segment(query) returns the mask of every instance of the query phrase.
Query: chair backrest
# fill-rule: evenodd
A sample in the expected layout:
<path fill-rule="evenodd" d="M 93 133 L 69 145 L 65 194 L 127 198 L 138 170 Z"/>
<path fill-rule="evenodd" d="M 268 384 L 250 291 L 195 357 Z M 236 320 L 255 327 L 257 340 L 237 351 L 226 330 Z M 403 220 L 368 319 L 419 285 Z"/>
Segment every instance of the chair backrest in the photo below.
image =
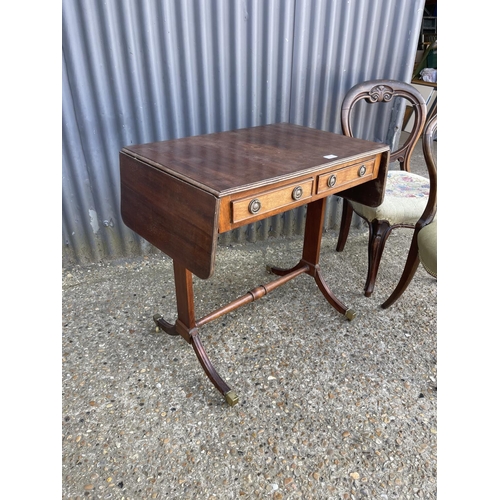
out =
<path fill-rule="evenodd" d="M 411 85 L 404 82 L 393 80 L 372 80 L 357 84 L 348 91 L 343 101 L 341 111 L 341 123 L 344 135 L 353 137 L 352 128 L 352 123 L 353 111 L 357 102 L 364 100 L 370 104 L 381 103 L 387 103 L 398 97 L 404 98 L 412 107 L 414 120 L 412 130 L 404 144 L 392 153 L 390 159 L 391 162 L 398 161 L 400 165 L 401 170 L 410 171 L 410 158 L 424 127 L 427 114 L 427 109 L 426 104 L 423 98 L 416 88 Z"/>
<path fill-rule="evenodd" d="M 424 156 L 428 170 L 430 185 L 428 201 L 420 220 L 416 223 L 415 227 L 419 229 L 430 223 L 437 212 L 437 166 L 435 158 L 434 158 L 432 145 L 437 129 L 437 113 L 432 116 L 425 126 L 422 138 L 422 144 Z"/>

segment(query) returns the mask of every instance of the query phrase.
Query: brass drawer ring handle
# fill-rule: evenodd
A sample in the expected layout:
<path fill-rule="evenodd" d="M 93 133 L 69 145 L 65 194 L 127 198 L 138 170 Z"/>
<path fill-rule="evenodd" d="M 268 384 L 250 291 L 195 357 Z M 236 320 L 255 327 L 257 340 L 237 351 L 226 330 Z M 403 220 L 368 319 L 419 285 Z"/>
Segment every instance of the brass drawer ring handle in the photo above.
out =
<path fill-rule="evenodd" d="M 366 173 L 366 169 L 365 165 L 363 165 L 359 168 L 358 172 L 358 176 L 361 177 Z"/>
<path fill-rule="evenodd" d="M 332 188 L 336 183 L 337 179 L 335 174 L 331 174 L 327 181 L 327 183 L 328 187 Z"/>
<path fill-rule="evenodd" d="M 260 210 L 262 205 L 259 199 L 253 199 L 249 204 L 248 208 L 249 212 L 253 214 L 257 214 Z"/>
<path fill-rule="evenodd" d="M 301 186 L 298 186 L 294 188 L 292 192 L 292 197 L 295 201 L 299 200 L 302 196 L 303 194 L 303 190 Z"/>

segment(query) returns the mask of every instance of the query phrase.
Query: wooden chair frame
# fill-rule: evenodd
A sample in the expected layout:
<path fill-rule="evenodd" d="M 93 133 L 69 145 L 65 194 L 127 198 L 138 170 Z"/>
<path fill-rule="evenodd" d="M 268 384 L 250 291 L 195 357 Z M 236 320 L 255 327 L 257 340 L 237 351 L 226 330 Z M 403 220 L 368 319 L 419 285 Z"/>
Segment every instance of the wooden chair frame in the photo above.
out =
<path fill-rule="evenodd" d="M 413 278 L 420 262 L 418 242 L 418 235 L 421 230 L 433 221 L 437 211 L 437 168 L 432 149 L 432 144 L 437 128 L 437 114 L 434 114 L 426 126 L 424 132 L 422 139 L 422 144 L 430 181 L 430 189 L 428 201 L 425 209 L 420 219 L 416 224 L 407 259 L 402 275 L 396 287 L 390 296 L 381 306 L 383 309 L 390 307 L 404 292 Z"/>
<path fill-rule="evenodd" d="M 411 156 L 425 125 L 427 113 L 426 103 L 420 93 L 410 84 L 394 80 L 373 80 L 358 84 L 351 88 L 344 98 L 341 110 L 341 122 L 343 133 L 348 136 L 353 137 L 351 120 L 355 104 L 362 100 L 372 104 L 392 101 L 395 97 L 402 97 L 412 105 L 414 114 L 414 123 L 413 128 L 404 144 L 392 153 L 390 158 L 391 162 L 399 161 L 400 169 L 410 173 L 410 162 Z M 391 224 L 386 220 L 376 220 L 370 221 L 365 219 L 369 227 L 368 260 L 368 268 L 364 291 L 365 296 L 370 297 L 373 291 L 381 259 L 387 238 L 395 227 L 402 227 L 413 228 L 413 225 L 403 224 Z M 342 214 L 336 251 L 343 251 L 349 233 L 354 209 L 348 198 L 344 196 Z"/>

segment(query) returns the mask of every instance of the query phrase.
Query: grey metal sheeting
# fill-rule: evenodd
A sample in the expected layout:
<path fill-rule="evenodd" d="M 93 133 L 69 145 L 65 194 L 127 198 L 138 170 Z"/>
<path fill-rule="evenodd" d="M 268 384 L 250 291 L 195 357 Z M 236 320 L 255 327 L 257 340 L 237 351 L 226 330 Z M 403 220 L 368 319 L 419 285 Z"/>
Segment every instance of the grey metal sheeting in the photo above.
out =
<path fill-rule="evenodd" d="M 63 265 L 152 253 L 157 251 L 124 225 L 120 216 L 119 167 L 118 152 L 124 146 L 278 122 L 290 122 L 340 133 L 340 104 L 347 90 L 360 81 L 375 78 L 388 78 L 410 81 L 424 1 L 404 0 L 191 0 L 91 1 L 63 0 Z M 293 235 L 302 232 L 305 207 L 220 235 L 221 244 L 265 239 L 269 236 Z M 339 198 L 331 197 L 325 224 L 330 229 L 338 226 Z M 362 134 L 369 134 L 377 117 L 359 119 Z M 379 137 L 381 141 L 390 142 L 393 138 Z"/>

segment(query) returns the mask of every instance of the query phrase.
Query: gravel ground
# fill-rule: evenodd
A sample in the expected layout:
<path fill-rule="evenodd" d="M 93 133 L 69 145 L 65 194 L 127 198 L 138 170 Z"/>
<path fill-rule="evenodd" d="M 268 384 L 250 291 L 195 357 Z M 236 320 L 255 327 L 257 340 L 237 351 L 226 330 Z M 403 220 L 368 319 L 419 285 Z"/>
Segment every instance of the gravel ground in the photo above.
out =
<path fill-rule="evenodd" d="M 437 315 L 437 282 L 420 267 L 406 292 L 388 311 L 379 307 L 398 282 L 412 232 L 401 228 L 390 235 L 373 296 L 367 299 L 362 293 L 366 269 L 366 233 L 353 231 L 343 253 L 335 253 L 336 235 L 328 232 L 323 239 L 321 265 L 326 282 L 343 302 L 357 311 L 357 317 L 350 323 L 326 302 L 310 276 L 302 275 L 264 297 L 200 328 L 206 350 L 221 375 L 239 395 L 240 403 L 231 408 L 206 377 L 191 347 L 181 338 L 155 332 L 152 316 L 158 312 L 168 320 L 175 320 L 175 298 L 171 260 L 162 254 L 63 270 L 62 405 L 62 499 L 261 499 L 436 499 L 437 391 L 436 345 Z M 218 248 L 215 276 L 208 280 L 194 280 L 198 318 L 270 279 L 265 265 L 290 266 L 300 258 L 302 239 L 295 238 Z"/>

